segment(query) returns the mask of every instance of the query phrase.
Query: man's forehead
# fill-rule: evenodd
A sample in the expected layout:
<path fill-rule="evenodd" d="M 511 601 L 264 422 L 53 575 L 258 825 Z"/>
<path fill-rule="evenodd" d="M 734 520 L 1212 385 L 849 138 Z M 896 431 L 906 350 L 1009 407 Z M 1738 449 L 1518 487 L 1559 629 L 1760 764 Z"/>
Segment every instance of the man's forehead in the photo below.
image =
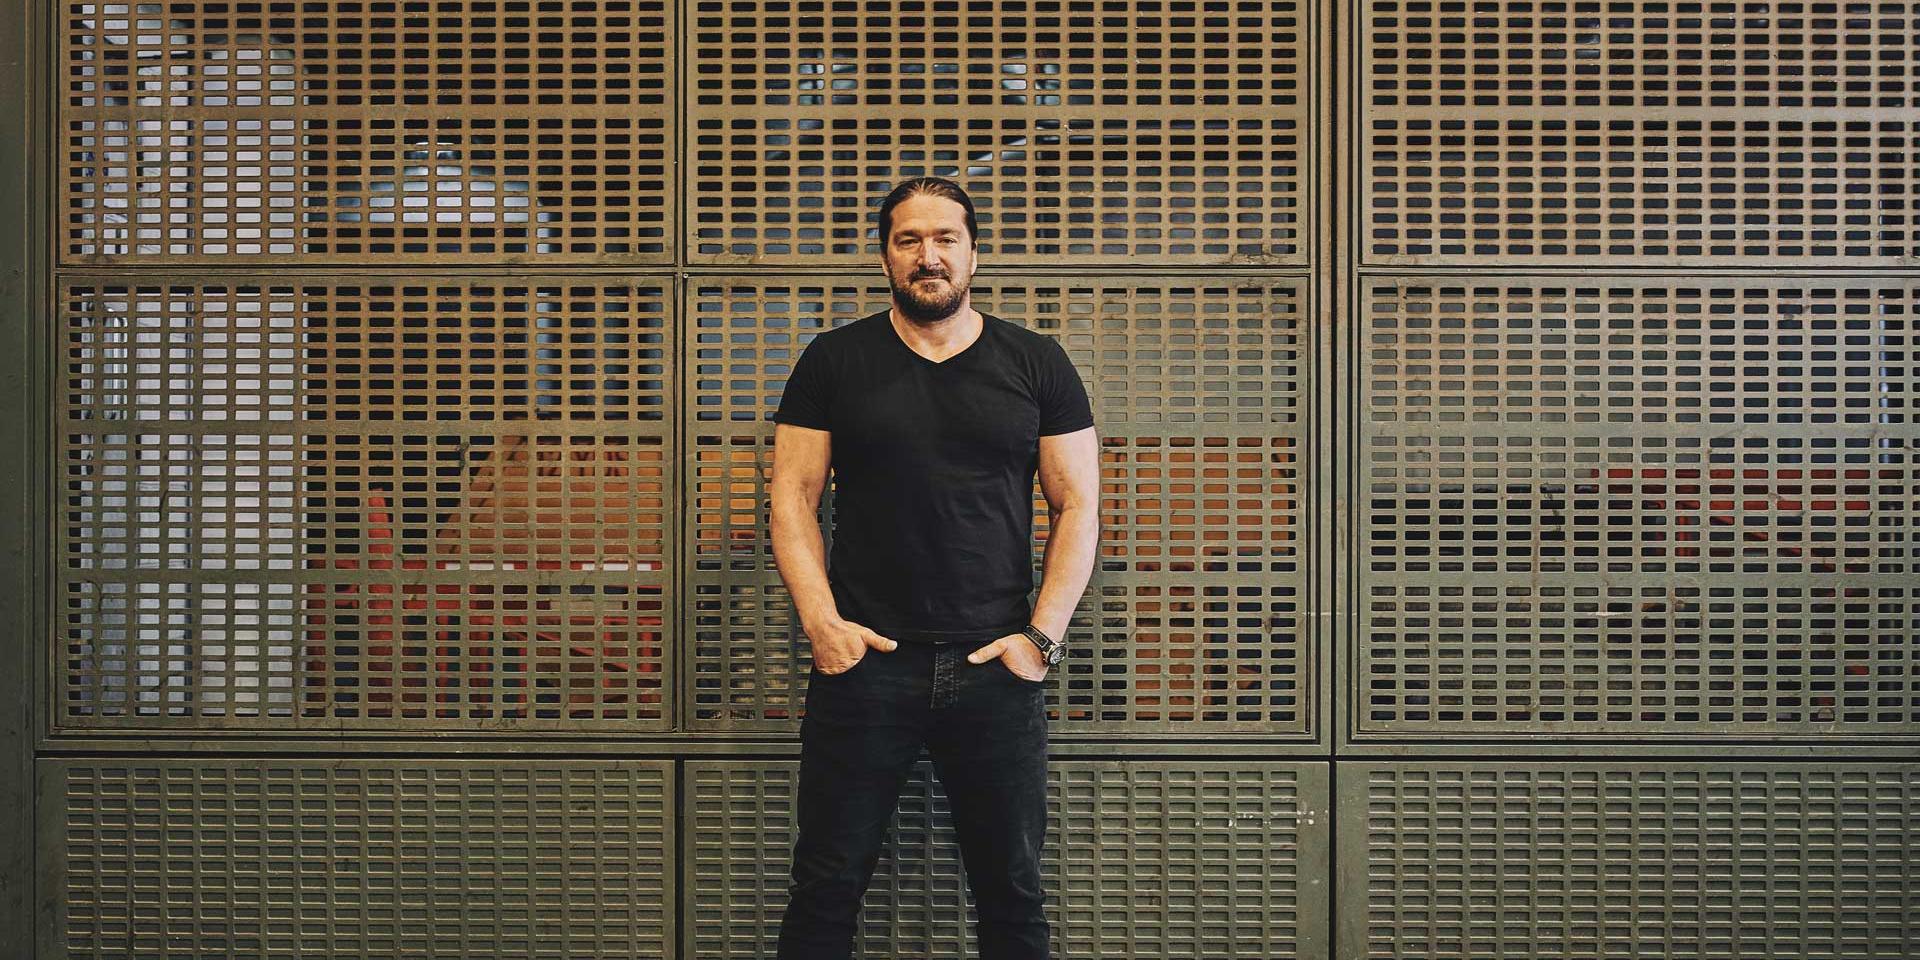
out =
<path fill-rule="evenodd" d="M 949 223 L 931 222 L 921 228 L 911 223 L 900 223 L 894 229 L 894 233 L 941 232 L 965 232 L 964 223 Z"/>
<path fill-rule="evenodd" d="M 912 224 L 924 230 L 957 230 L 964 229 L 965 210 L 960 204 L 950 199 L 927 194 L 917 194 L 901 202 L 891 213 L 895 232 L 903 232 Z"/>

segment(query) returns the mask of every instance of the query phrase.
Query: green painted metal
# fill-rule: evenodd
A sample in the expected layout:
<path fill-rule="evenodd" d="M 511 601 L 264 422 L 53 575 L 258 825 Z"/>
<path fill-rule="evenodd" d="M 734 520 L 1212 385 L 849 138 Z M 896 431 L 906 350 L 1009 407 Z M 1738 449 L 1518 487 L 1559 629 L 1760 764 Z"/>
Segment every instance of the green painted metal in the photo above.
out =
<path fill-rule="evenodd" d="M 665 761 L 195 759 L 142 756 L 42 760 L 43 883 L 60 893 L 49 955 L 79 958 L 142 956 L 447 956 L 502 958 L 546 955 L 643 960 L 671 955 L 675 935 L 676 805 L 675 765 Z"/>
<path fill-rule="evenodd" d="M 1916 369 L 1908 344 L 1920 305 L 1915 279 L 1509 275 L 1487 272 L 1466 276 L 1369 275 L 1362 280 L 1353 348 L 1361 448 L 1352 479 L 1365 491 L 1357 540 L 1367 545 L 1352 607 L 1357 621 L 1346 691 L 1356 744 L 1476 742 L 1507 750 L 1594 743 L 1724 745 L 1784 751 L 1816 743 L 1920 747 L 1920 663 L 1911 656 L 1920 614 L 1910 529 L 1920 494 L 1920 427 L 1909 410 Z"/>
<path fill-rule="evenodd" d="M 1853 957 L 1900 960 L 1920 953 L 1920 881 L 1912 856 L 1920 838 L 1920 765 L 1894 763 L 1685 761 L 1461 761 L 1352 761 L 1337 765 L 1337 955 L 1345 960 L 1531 960 L 1543 957 L 1652 956 L 1675 957 Z"/>
<path fill-rule="evenodd" d="M 419 277 L 226 275 L 219 278 L 63 276 L 56 322 L 66 341 L 59 449 L 71 514 L 55 546 L 66 613 L 59 636 L 57 731 L 240 731 L 664 732 L 672 728 L 675 374 L 671 277 Z M 168 511 L 124 512 L 122 503 L 164 496 Z M 128 379 L 123 371 L 164 365 L 172 378 Z"/>
<path fill-rule="evenodd" d="M 179 930 L 178 951 L 216 954 L 252 935 L 217 915 L 249 867 L 231 818 L 296 814 L 325 876 L 267 857 L 324 918 L 310 953 L 512 955 L 540 931 L 586 956 L 759 956 L 781 905 L 805 651 L 766 549 L 764 483 L 779 382 L 805 337 L 885 304 L 866 217 L 887 183 L 928 172 L 962 178 L 982 203 L 981 307 L 1062 339 L 1102 417 L 1106 550 L 1073 623 L 1078 646 L 1049 689 L 1058 816 L 1048 861 L 1063 955 L 1377 957 L 1918 955 L 1913 752 L 1920 742 L 1915 526 L 1915 85 L 1888 67 L 1920 55 L 1898 14 L 1828 23 L 1783 8 L 1724 31 L 1629 3 L 1597 25 L 1516 0 L 1459 13 L 1410 2 L 1122 5 L 974 5 L 963 15 L 879 1 L 828 11 L 684 0 L 529 5 L 564 51 L 378 20 L 334 5 L 129 7 L 34 0 L 0 12 L 0 407 L 0 623 L 0 956 L 126 955 L 133 938 Z M 957 957 L 967 946 L 963 887 L 936 785 L 922 769 L 905 795 L 862 938 L 874 950 Z M 384 856 L 450 872 L 473 896 L 430 888 L 409 916 L 353 917 Z M 506 901 L 496 879 L 582 883 L 592 916 L 462 916 Z M 403 807 L 409 783 L 429 816 L 467 829 L 437 854 L 396 843 L 429 828 L 364 815 Z M 399 60 L 359 56 L 381 46 L 434 53 L 431 90 Z M 159 885 L 187 921 L 114 897 Z M 558 565 L 499 563 L 546 544 Z M 492 12 L 440 6 L 479 32 Z M 272 784 L 312 790 L 276 808 Z"/>
<path fill-rule="evenodd" d="M 1042 869 L 1055 948 L 1061 956 L 1320 958 L 1327 957 L 1330 847 L 1329 764 L 1303 761 L 1070 760 L 1051 765 L 1048 801 L 1052 815 Z M 792 844 L 798 763 L 687 761 L 684 766 L 683 957 L 754 958 L 772 955 L 787 889 L 786 855 Z M 963 869 L 945 810 L 945 797 L 929 763 L 921 762 L 907 781 L 864 907 L 857 955 L 956 958 L 975 955 Z"/>
<path fill-rule="evenodd" d="M 0 534 L 0 657 L 0 956 L 27 957 L 37 954 L 36 940 L 51 893 L 35 885 L 33 758 L 39 659 L 36 628 L 46 614 L 39 594 L 43 519 L 44 390 L 39 319 L 44 309 L 46 169 L 42 157 L 47 133 L 39 88 L 46 63 L 38 45 L 48 29 L 42 5 L 16 2 L 0 10 L 0 411 Z"/>

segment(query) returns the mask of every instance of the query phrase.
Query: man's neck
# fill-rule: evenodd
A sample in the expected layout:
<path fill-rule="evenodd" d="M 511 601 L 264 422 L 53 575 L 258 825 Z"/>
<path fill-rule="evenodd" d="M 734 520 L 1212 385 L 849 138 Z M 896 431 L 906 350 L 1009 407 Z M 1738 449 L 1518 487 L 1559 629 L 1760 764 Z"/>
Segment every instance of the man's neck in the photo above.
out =
<path fill-rule="evenodd" d="M 939 320 L 924 323 L 907 318 L 896 304 L 889 310 L 889 321 L 904 343 L 923 357 L 938 362 L 961 352 L 975 341 L 983 328 L 984 322 L 980 314 L 972 308 L 968 296 L 953 314 Z"/>

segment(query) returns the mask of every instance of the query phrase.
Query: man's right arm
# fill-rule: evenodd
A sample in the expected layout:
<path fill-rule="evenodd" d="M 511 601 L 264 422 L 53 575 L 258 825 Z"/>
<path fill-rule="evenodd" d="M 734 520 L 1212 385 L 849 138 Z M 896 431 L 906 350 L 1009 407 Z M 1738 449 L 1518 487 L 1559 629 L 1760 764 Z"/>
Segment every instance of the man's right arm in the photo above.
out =
<path fill-rule="evenodd" d="M 849 669 L 863 657 L 867 648 L 892 650 L 897 644 L 864 627 L 841 618 L 828 581 L 824 543 L 816 517 L 818 505 L 828 477 L 831 460 L 831 432 L 777 422 L 770 484 L 771 536 L 776 564 L 811 644 L 814 661 L 823 672 L 833 674 Z"/>
<path fill-rule="evenodd" d="M 827 577 L 824 544 L 816 517 L 818 505 L 828 479 L 831 459 L 831 432 L 787 424 L 776 424 L 770 492 L 771 506 L 771 534 L 776 565 L 805 625 L 817 624 L 839 618 Z"/>

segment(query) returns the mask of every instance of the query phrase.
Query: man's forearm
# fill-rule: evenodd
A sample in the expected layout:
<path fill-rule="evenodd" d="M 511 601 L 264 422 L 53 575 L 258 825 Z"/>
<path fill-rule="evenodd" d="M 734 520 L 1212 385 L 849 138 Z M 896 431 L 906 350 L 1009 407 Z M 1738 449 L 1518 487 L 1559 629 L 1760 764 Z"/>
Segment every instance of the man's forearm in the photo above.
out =
<path fill-rule="evenodd" d="M 1073 612 L 1089 581 L 1097 550 L 1099 531 L 1098 510 L 1092 505 L 1065 509 L 1051 516 L 1048 538 L 1044 553 L 1041 588 L 1031 618 L 1032 624 L 1050 637 L 1064 638 Z"/>
<path fill-rule="evenodd" d="M 771 536 L 776 566 L 802 620 L 802 625 L 836 619 L 838 614 L 827 575 L 824 543 L 814 510 L 801 505 L 782 505 L 777 499 L 772 507 Z"/>

